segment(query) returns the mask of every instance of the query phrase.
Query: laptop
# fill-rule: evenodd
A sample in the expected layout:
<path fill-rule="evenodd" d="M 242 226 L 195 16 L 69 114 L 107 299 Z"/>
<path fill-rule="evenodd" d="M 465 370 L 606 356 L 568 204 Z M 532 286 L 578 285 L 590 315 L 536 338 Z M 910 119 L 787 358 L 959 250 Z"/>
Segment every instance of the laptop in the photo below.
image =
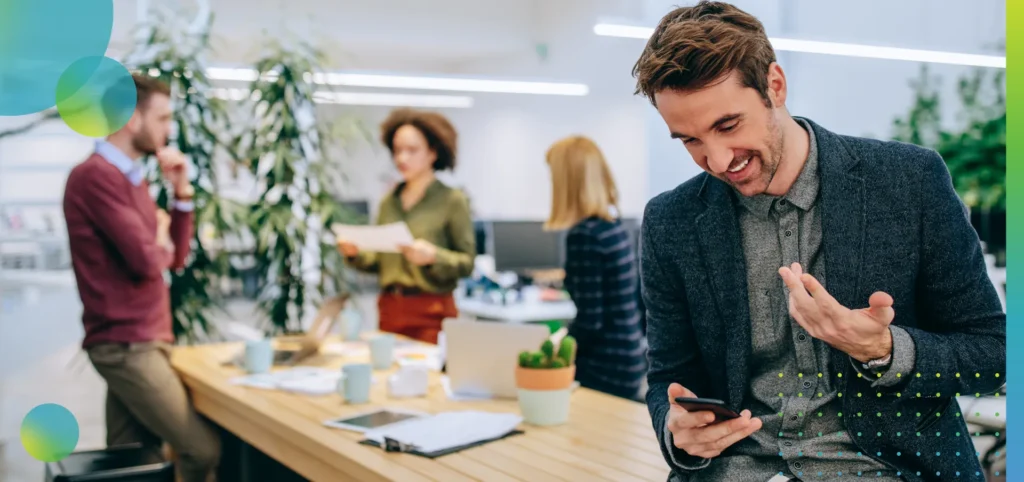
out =
<path fill-rule="evenodd" d="M 274 351 L 274 365 L 295 365 L 317 354 L 326 339 L 329 335 L 348 299 L 348 294 L 327 299 L 320 307 L 309 330 L 302 335 L 279 337 L 276 341 L 276 347 Z M 244 351 L 228 362 L 240 365 L 244 364 Z"/>
<path fill-rule="evenodd" d="M 446 368 L 450 389 L 453 394 L 465 396 L 500 398 L 514 398 L 518 396 L 515 380 L 515 372 L 520 351 L 537 351 L 551 333 L 547 325 L 477 321 L 461 319 L 449 319 L 444 321 L 443 327 L 445 344 Z"/>

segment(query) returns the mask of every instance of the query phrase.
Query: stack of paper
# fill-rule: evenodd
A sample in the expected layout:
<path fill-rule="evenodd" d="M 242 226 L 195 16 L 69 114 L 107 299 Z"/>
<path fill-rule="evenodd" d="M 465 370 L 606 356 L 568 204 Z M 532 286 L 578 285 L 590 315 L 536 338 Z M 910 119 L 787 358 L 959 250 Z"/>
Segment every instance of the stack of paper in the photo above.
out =
<path fill-rule="evenodd" d="M 418 453 L 431 454 L 468 446 L 500 438 L 513 432 L 522 421 L 521 417 L 515 414 L 483 412 L 479 411 L 454 411 L 408 420 L 369 431 L 365 433 L 367 439 L 383 445 L 385 437 L 412 446 Z"/>
<path fill-rule="evenodd" d="M 361 251 L 376 252 L 387 252 L 392 253 L 399 252 L 401 246 L 412 244 L 414 239 L 407 225 L 403 221 L 384 225 L 343 225 L 337 224 L 332 226 L 332 230 L 337 238 L 353 244 Z"/>
<path fill-rule="evenodd" d="M 340 371 L 313 367 L 297 367 L 295 368 L 260 374 L 248 375 L 234 378 L 229 381 L 234 384 L 264 389 L 274 389 L 309 395 L 326 395 L 335 392 L 341 375 Z"/>
<path fill-rule="evenodd" d="M 397 363 L 401 366 L 424 366 L 431 370 L 437 371 L 441 369 L 442 364 L 440 352 L 437 346 L 423 345 L 411 345 L 413 346 L 396 347 L 394 353 Z"/>

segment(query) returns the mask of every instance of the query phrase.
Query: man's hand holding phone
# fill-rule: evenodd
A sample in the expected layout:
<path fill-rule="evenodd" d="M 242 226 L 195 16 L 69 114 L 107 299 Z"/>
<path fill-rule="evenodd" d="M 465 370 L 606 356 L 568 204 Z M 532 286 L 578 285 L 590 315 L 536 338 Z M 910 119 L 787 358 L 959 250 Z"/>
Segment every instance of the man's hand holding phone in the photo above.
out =
<path fill-rule="evenodd" d="M 688 411 L 675 401 L 676 398 L 697 398 L 694 393 L 677 383 L 672 383 L 668 389 L 668 396 L 670 407 L 666 422 L 667 429 L 672 433 L 674 445 L 692 456 L 703 458 L 712 458 L 718 456 L 727 448 L 762 428 L 762 420 L 752 417 L 750 410 L 744 410 L 738 418 L 717 422 L 715 414 L 710 411 Z"/>

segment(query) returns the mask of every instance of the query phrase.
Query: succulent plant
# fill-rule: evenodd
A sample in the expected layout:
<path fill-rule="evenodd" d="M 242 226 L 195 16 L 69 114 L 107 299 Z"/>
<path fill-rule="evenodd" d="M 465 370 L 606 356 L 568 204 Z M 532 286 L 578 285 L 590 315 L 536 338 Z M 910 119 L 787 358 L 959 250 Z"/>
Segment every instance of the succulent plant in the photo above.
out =
<path fill-rule="evenodd" d="M 547 364 L 547 360 L 542 352 L 535 352 L 531 354 L 530 368 L 545 368 Z"/>
<path fill-rule="evenodd" d="M 561 341 L 558 352 L 558 358 L 564 362 L 566 367 L 574 364 L 577 351 L 577 343 L 573 336 L 565 336 Z"/>
<path fill-rule="evenodd" d="M 574 338 L 570 336 L 566 336 L 561 340 L 556 354 L 553 342 L 549 339 L 544 341 L 539 351 L 524 351 L 520 352 L 518 362 L 519 366 L 524 368 L 539 369 L 549 368 L 553 369 L 569 367 L 574 364 L 577 351 L 577 344 Z"/>
<path fill-rule="evenodd" d="M 530 363 L 532 359 L 532 353 L 528 351 L 522 351 L 519 355 L 519 366 L 526 368 L 530 366 Z"/>
<path fill-rule="evenodd" d="M 544 355 L 546 359 L 550 360 L 554 358 L 555 355 L 553 342 L 549 339 L 546 339 L 541 346 L 541 351 Z"/>

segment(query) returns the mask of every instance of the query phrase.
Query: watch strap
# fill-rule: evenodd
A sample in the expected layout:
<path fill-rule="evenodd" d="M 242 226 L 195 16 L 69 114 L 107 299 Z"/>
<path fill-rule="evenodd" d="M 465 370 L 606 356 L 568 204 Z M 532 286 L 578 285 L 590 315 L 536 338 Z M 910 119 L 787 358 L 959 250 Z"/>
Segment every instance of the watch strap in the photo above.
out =
<path fill-rule="evenodd" d="M 891 364 L 892 358 L 892 353 L 890 353 L 884 357 L 870 360 L 866 363 L 862 363 L 862 367 L 867 370 L 875 371 L 886 368 Z"/>

